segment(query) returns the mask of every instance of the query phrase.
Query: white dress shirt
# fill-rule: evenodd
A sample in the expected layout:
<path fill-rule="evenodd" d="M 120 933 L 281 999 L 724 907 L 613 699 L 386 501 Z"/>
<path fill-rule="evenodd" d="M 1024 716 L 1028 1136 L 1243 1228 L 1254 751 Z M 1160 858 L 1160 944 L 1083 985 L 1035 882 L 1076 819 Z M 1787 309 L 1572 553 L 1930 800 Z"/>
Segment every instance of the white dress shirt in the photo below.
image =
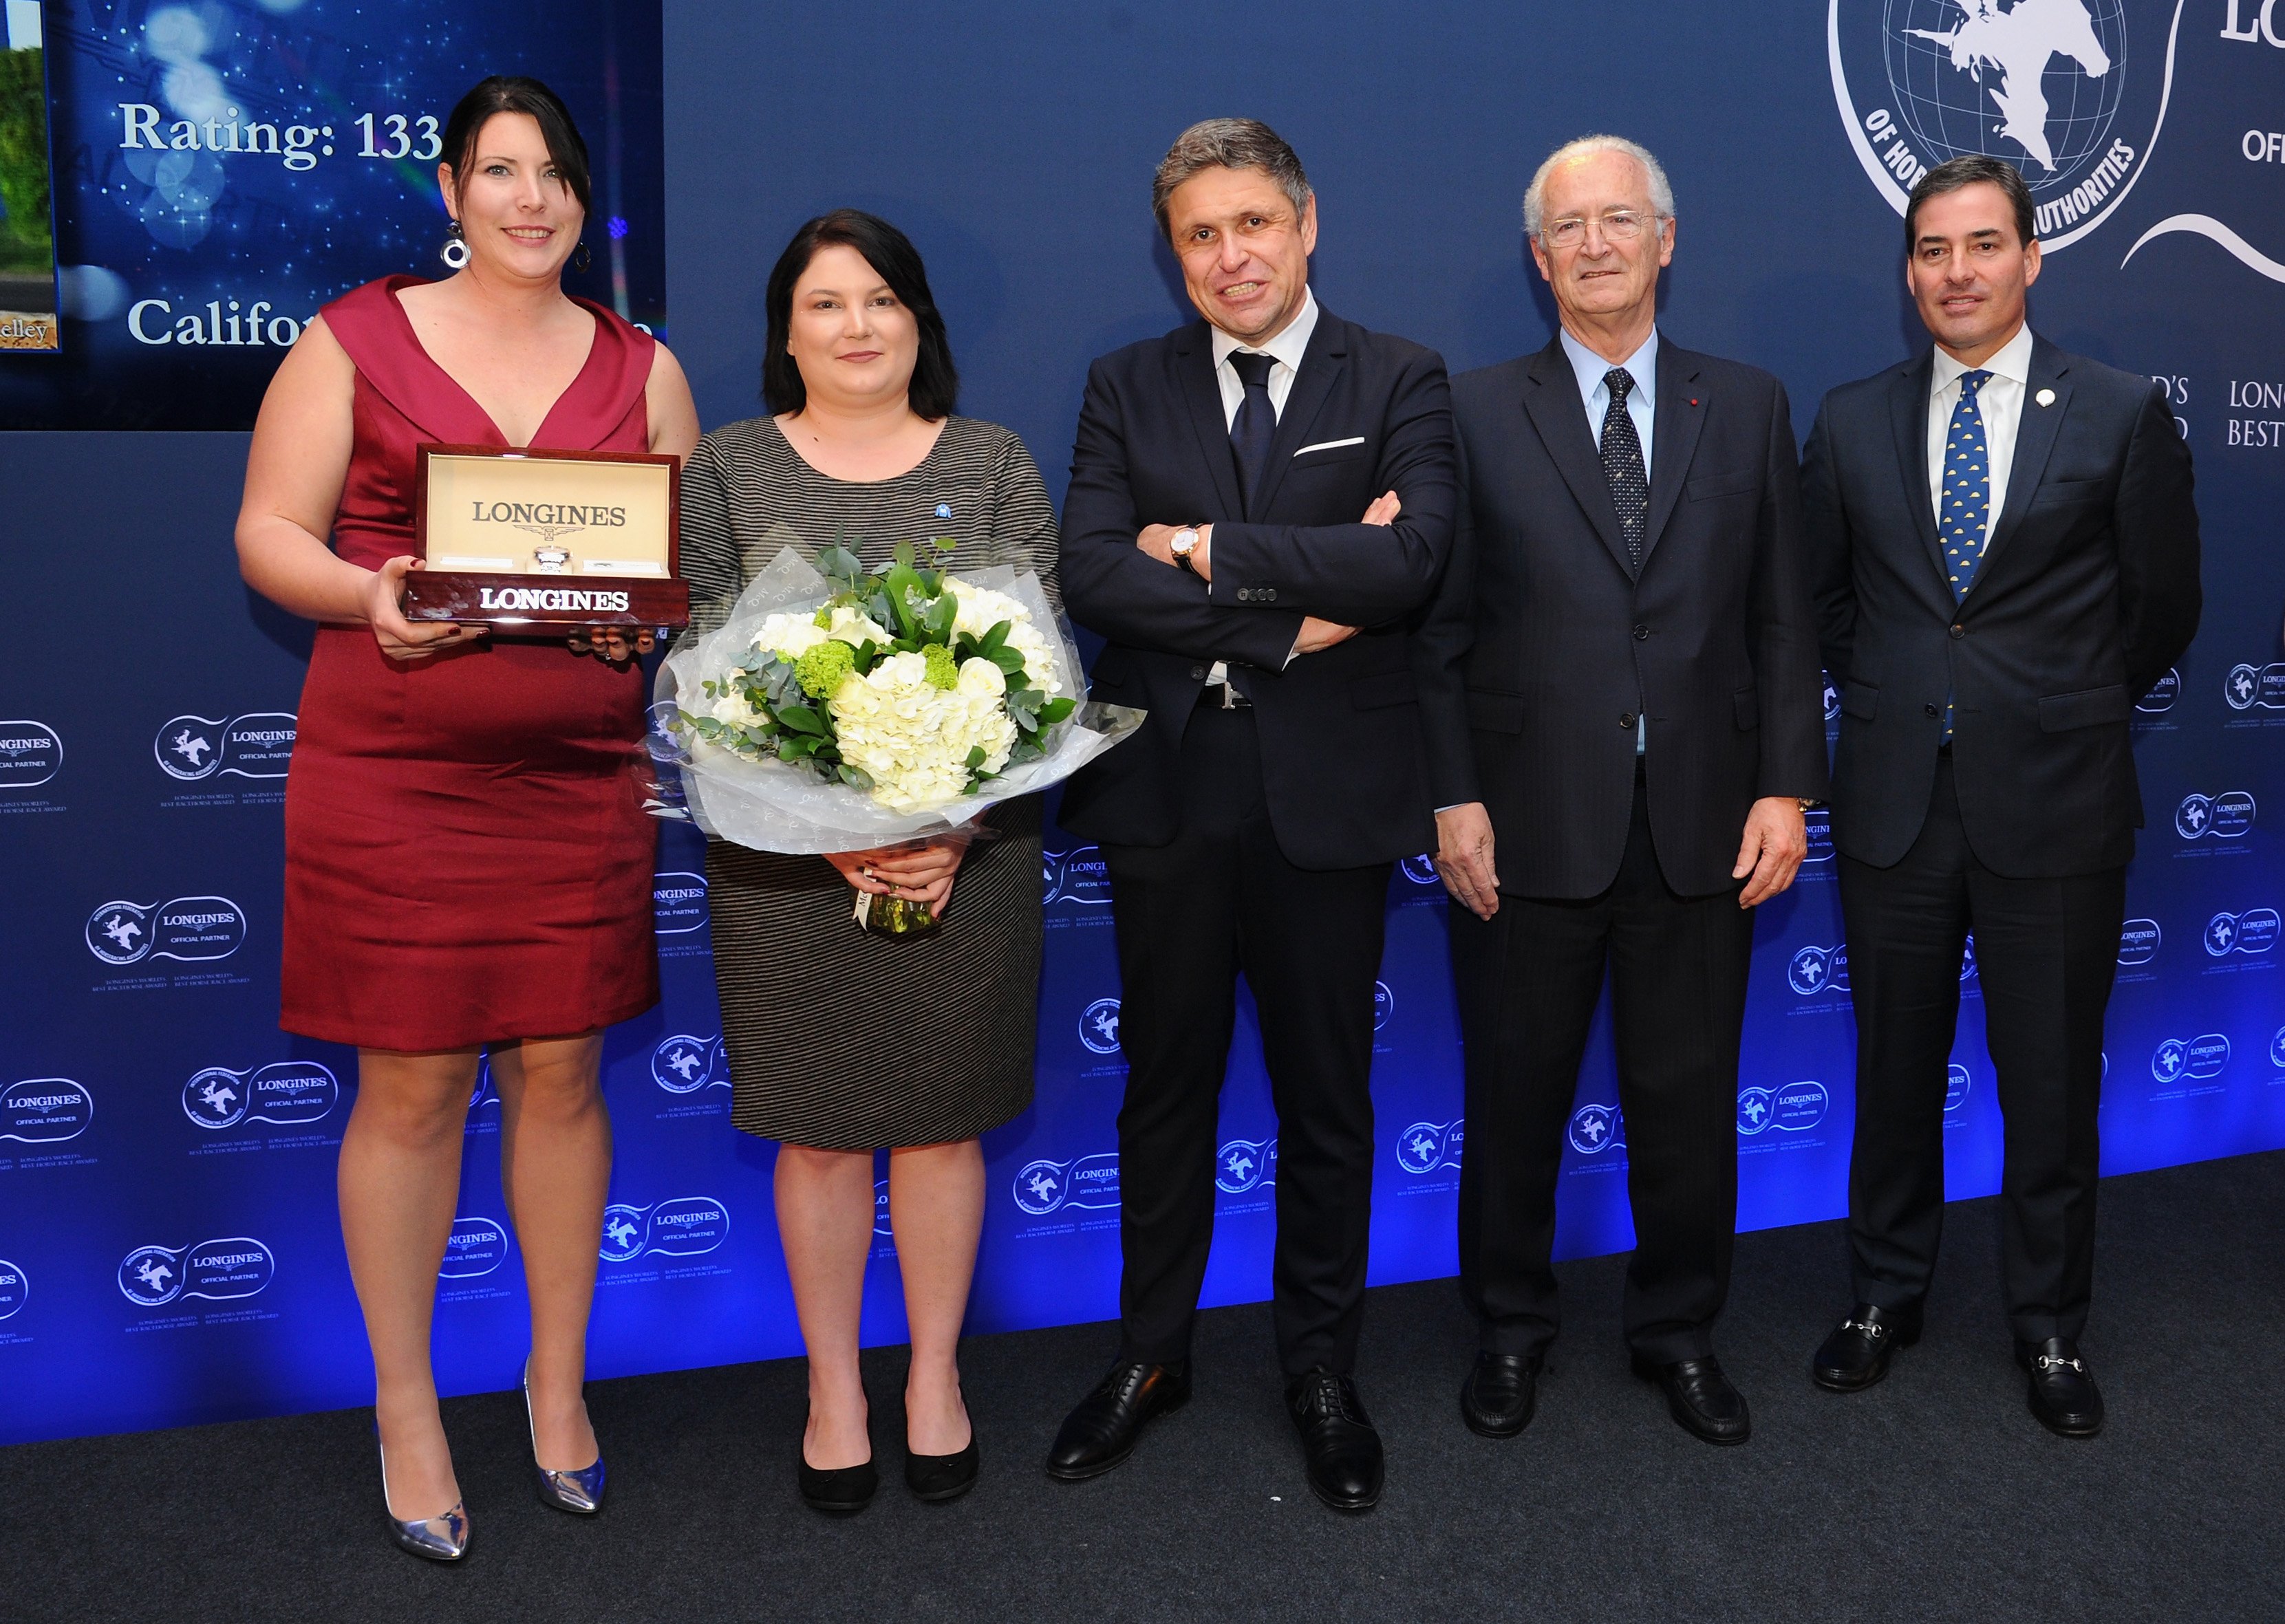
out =
<path fill-rule="evenodd" d="M 1633 354 L 1616 365 L 1628 372 L 1634 381 L 1625 408 L 1640 441 L 1646 484 L 1652 469 L 1654 432 L 1658 334 L 1654 326 L 1650 334 Z M 1565 329 L 1559 332 L 1560 344 L 1574 370 L 1592 436 L 1598 450 L 1612 396 L 1606 378 L 1614 365 L 1591 350 Z M 1637 754 L 1646 754 L 1647 715 L 1637 712 Z"/>
<path fill-rule="evenodd" d="M 1304 303 L 1298 316 L 1274 337 L 1260 346 L 1247 346 L 1216 327 L 1209 327 L 1214 370 L 1224 408 L 1226 429 L 1234 428 L 1235 419 L 1243 404 L 1245 386 L 1229 359 L 1233 353 L 1266 354 L 1274 358 L 1266 388 L 1274 412 L 1280 420 L 1320 314 L 1312 291 L 1305 286 Z M 1212 664 L 1206 681 L 1210 686 L 1228 682 L 1227 663 L 1217 661 Z M 1285 663 L 1290 664 L 1295 655 L 1289 652 Z"/>
<path fill-rule="evenodd" d="M 1959 380 L 1969 370 L 1985 370 L 1992 374 L 1978 389 L 1976 400 L 1985 433 L 1991 493 L 1985 539 L 1987 543 L 1998 524 L 2025 402 L 2034 338 L 2027 324 L 1979 369 L 1967 366 L 1939 346 L 1936 348 L 1928 420 L 1928 460 L 1931 513 L 1942 522 L 1946 439 L 1951 417 L 1961 395 Z"/>
<path fill-rule="evenodd" d="M 1624 368 L 1635 381 L 1626 408 L 1640 441 L 1646 482 L 1653 466 L 1656 390 L 1656 369 L 1659 338 L 1654 326 L 1649 336 L 1629 357 L 1615 365 Z M 1560 345 L 1574 373 L 1592 435 L 1599 451 L 1604 424 L 1610 402 L 1610 391 L 1605 378 L 1614 365 L 1587 348 L 1565 329 L 1559 332 Z"/>

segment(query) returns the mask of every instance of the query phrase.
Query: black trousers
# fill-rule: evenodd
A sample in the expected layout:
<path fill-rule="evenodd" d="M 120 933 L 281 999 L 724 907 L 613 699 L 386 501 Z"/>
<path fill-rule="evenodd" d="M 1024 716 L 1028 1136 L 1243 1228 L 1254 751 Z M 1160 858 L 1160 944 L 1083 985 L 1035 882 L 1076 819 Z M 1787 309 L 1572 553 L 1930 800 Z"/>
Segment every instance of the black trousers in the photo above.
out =
<path fill-rule="evenodd" d="M 2091 1301 L 2104 1015 L 2114 982 L 2124 906 L 2124 868 L 2056 879 L 2017 879 L 1997 875 L 1978 862 L 1962 829 L 1951 757 L 1942 757 L 1923 830 L 1902 860 L 1885 869 L 1841 858 L 1840 874 L 1857 1035 L 1857 1114 L 1851 1166 L 1849 1230 L 1856 1298 L 1893 1312 L 1917 1309 L 1930 1283 L 1938 1251 L 1943 1202 L 1943 1103 L 1957 1023 L 1965 938 L 1974 932 L 1990 1053 L 2004 1121 L 2002 1269 L 2010 1323 L 2019 1340 L 2080 1336 Z"/>
<path fill-rule="evenodd" d="M 1735 1224 L 1738 1067 L 1754 923 L 1735 887 L 1707 897 L 1684 897 L 1669 889 L 1657 864 L 1640 772 L 1619 876 L 1604 894 L 1581 902 L 1504 896 L 1488 922 L 1455 905 L 1449 929 L 1464 1047 L 1466 1132 L 1460 1192 L 1460 1278 L 1464 1298 L 1478 1317 L 1485 1352 L 1541 1353 L 1558 1334 L 1557 1285 L 1551 1262 L 1560 1163 L 1584 1048 L 1608 966 L 1636 1247 L 1627 1275 L 1621 1320 L 1629 1348 L 1662 1363 L 1708 1354 L 1712 1325 L 1726 1298 Z"/>
<path fill-rule="evenodd" d="M 1284 859 L 1268 820 L 1252 712 L 1202 707 L 1193 713 L 1182 742 L 1183 822 L 1166 847 L 1103 846 L 1111 888 L 1122 980 L 1120 1040 L 1130 1067 L 1119 1125 L 1121 1185 L 1122 1359 L 1157 1362 L 1185 1359 L 1213 1236 L 1220 1096 L 1235 1019 L 1237 978 L 1242 971 L 1253 993 L 1279 1131 L 1273 1318 L 1281 1362 L 1290 1377 L 1320 1365 L 1345 1373 L 1352 1368 L 1360 1329 L 1368 1250 L 1373 1143 L 1370 1079 L 1374 1002 L 1391 864 L 1324 872 L 1298 869 Z"/>

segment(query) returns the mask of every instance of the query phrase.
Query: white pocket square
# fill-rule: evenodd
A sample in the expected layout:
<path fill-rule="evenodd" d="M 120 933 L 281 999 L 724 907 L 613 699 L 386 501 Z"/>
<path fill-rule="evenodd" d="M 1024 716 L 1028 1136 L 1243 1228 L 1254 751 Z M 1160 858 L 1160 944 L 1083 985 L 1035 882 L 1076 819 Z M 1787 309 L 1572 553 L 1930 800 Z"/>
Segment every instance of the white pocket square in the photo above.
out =
<path fill-rule="evenodd" d="M 1313 452 L 1356 445 L 1364 443 L 1364 436 L 1357 435 L 1346 438 L 1314 443 L 1299 449 L 1292 455 L 1297 458 Z"/>

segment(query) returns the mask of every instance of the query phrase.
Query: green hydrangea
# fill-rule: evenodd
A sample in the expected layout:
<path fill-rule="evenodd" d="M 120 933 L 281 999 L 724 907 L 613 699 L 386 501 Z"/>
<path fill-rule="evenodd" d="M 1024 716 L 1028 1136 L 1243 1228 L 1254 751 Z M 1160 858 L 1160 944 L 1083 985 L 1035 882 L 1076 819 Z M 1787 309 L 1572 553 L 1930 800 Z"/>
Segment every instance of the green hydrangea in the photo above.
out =
<path fill-rule="evenodd" d="M 926 663 L 926 680 L 932 686 L 943 690 L 952 690 L 958 684 L 958 665 L 949 647 L 941 644 L 928 644 L 922 651 Z"/>
<path fill-rule="evenodd" d="M 797 679 L 805 693 L 813 699 L 828 699 L 852 673 L 854 667 L 854 652 L 849 645 L 836 639 L 819 643 L 801 655 L 796 665 Z"/>
<path fill-rule="evenodd" d="M 829 629 L 832 623 L 832 608 L 828 605 L 819 608 L 813 616 L 813 624 L 820 630 Z"/>

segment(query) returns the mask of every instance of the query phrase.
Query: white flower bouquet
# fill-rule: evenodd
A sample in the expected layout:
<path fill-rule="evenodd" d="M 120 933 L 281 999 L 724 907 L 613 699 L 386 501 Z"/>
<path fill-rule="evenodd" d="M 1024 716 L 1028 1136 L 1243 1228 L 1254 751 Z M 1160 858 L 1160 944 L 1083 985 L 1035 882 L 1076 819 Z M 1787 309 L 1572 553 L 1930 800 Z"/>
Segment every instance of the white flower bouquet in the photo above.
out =
<path fill-rule="evenodd" d="M 959 577 L 925 567 L 903 545 L 889 568 L 868 575 L 852 553 L 836 545 L 813 566 L 789 546 L 745 589 L 721 629 L 686 639 L 661 667 L 657 695 L 675 743 L 688 812 L 708 833 L 759 850 L 802 854 L 868 849 L 960 828 L 998 802 L 1056 784 L 1139 726 L 1142 711 L 1086 702 L 1077 649 L 1033 575 L 1001 568 Z"/>

